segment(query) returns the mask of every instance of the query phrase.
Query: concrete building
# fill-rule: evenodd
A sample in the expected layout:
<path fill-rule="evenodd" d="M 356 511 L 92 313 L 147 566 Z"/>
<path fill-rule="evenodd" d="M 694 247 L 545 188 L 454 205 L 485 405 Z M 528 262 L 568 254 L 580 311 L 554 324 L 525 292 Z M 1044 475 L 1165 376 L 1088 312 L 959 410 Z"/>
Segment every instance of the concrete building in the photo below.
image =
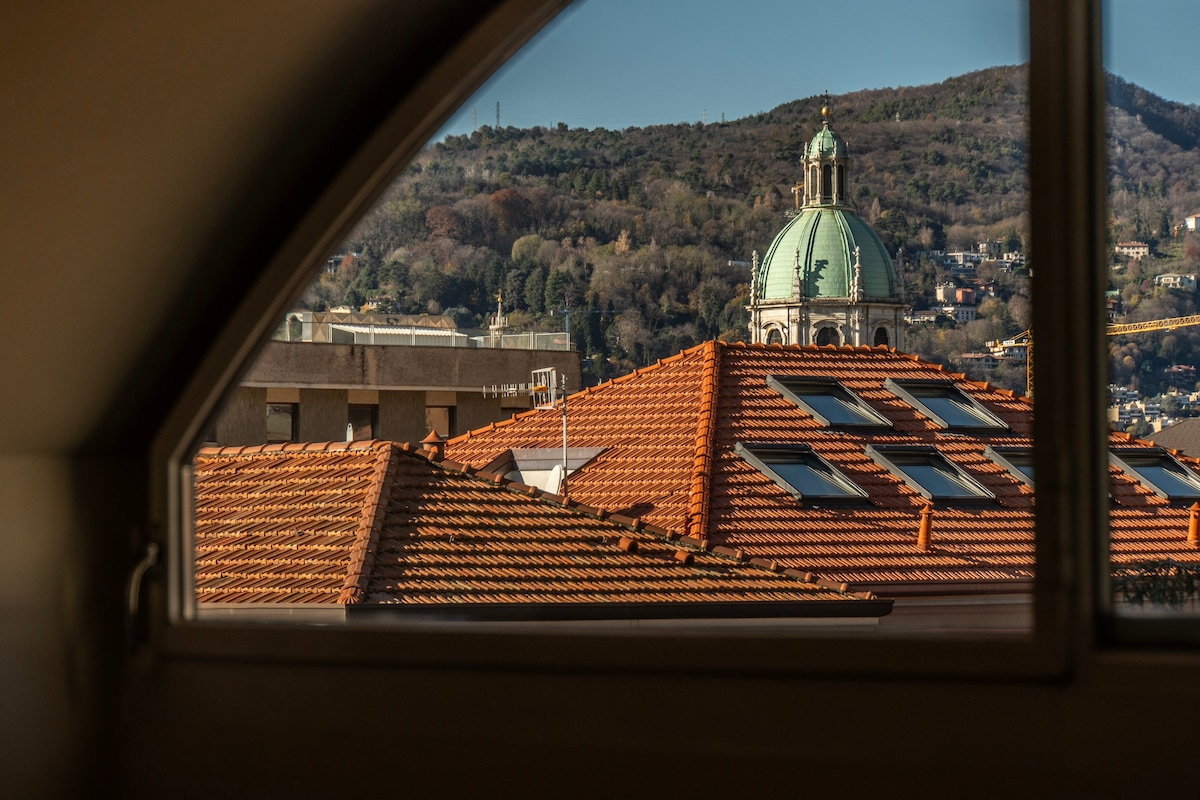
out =
<path fill-rule="evenodd" d="M 760 264 L 755 252 L 752 264 L 749 335 L 751 343 L 782 344 L 885 345 L 903 349 L 906 307 L 902 295 L 902 282 L 896 266 L 879 237 L 854 209 L 848 189 L 850 158 L 845 140 L 831 127 L 829 101 L 826 96 L 821 130 L 808 143 L 801 164 L 804 177 L 802 206 L 777 235 Z"/>
<path fill-rule="evenodd" d="M 499 421 L 531 406 L 528 388 L 533 370 L 554 367 L 565 381 L 569 392 L 581 388 L 580 357 L 578 351 L 432 346 L 371 345 L 273 341 L 268 343 L 230 398 L 209 439 L 220 445 L 255 445 L 273 442 L 313 442 L 376 438 L 397 441 L 419 441 L 432 430 L 446 437 Z"/>

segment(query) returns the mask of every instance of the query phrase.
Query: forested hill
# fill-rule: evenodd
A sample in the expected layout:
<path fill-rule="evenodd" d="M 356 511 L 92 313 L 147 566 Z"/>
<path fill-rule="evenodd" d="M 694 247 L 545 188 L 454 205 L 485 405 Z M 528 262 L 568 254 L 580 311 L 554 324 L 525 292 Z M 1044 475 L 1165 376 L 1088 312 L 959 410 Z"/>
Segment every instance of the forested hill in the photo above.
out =
<path fill-rule="evenodd" d="M 453 136 L 425 148 L 346 242 L 342 264 L 315 281 L 303 301 L 314 308 L 377 302 L 383 311 L 452 313 L 462 326 L 484 326 L 500 292 L 512 324 L 528 329 L 561 329 L 562 321 L 548 312 L 567 307 L 595 313 L 571 315 L 573 332 L 586 356 L 595 356 L 594 379 L 619 374 L 710 337 L 744 339 L 749 268 L 737 265 L 766 250 L 793 205 L 792 187 L 800 177 L 799 156 L 820 125 L 820 96 L 787 102 L 766 113 L 732 121 L 611 129 L 481 127 L 469 136 Z M 850 194 L 891 250 L 969 249 L 987 238 L 1019 250 L 1026 242 L 1025 68 L 999 66 L 928 86 L 862 91 L 831 98 L 832 125 L 850 144 Z M 1194 168 L 1200 109 L 1167 102 L 1114 78 L 1113 143 L 1120 187 L 1130 233 L 1160 221 L 1144 201 L 1176 219 L 1200 209 L 1200 184 Z M 919 308 L 931 301 L 937 271 L 913 256 L 906 279 L 912 304 Z"/>

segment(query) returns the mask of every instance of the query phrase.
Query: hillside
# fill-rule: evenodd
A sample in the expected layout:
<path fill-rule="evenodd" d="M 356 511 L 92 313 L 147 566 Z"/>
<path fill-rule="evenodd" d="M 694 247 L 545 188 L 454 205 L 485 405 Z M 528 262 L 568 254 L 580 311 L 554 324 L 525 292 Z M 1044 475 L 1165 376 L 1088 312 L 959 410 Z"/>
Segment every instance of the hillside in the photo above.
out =
<path fill-rule="evenodd" d="M 447 312 L 465 326 L 483 326 L 501 292 L 512 323 L 528 329 L 562 329 L 561 318 L 548 313 L 565 306 L 594 313 L 572 315 L 573 336 L 592 361 L 591 381 L 627 372 L 707 338 L 744 339 L 749 270 L 729 263 L 749 261 L 753 251 L 765 252 L 791 205 L 799 154 L 819 125 L 819 96 L 790 101 L 766 113 L 728 122 L 621 129 L 481 128 L 470 136 L 454 136 L 426 147 L 347 240 L 340 264 L 314 281 L 303 301 L 313 308 L 376 302 L 381 309 L 406 313 Z M 851 189 L 856 205 L 894 254 L 903 247 L 909 299 L 916 308 L 928 307 L 944 272 L 917 254 L 923 251 L 972 249 L 977 241 L 996 240 L 1032 255 L 1026 235 L 1025 68 L 1000 66 L 927 86 L 863 91 L 832 98 L 833 123 L 852 149 Z M 1200 210 L 1200 173 L 1195 166 L 1200 133 L 1200 108 L 1172 104 L 1116 78 L 1110 80 L 1114 238 L 1161 239 L 1186 214 Z M 1004 280 L 985 320 L 912 338 L 930 358 L 952 364 L 960 354 L 1028 325 L 1027 290 L 1021 281 Z"/>

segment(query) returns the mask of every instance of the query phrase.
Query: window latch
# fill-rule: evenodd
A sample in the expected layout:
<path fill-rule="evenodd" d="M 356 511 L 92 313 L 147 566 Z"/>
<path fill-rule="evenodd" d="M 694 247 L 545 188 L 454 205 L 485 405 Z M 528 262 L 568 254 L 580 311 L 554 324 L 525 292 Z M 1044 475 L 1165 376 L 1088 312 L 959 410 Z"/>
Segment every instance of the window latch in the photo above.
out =
<path fill-rule="evenodd" d="M 142 557 L 135 566 L 129 576 L 127 583 L 127 600 L 126 619 L 127 639 L 128 646 L 131 652 L 136 649 L 137 629 L 140 593 L 143 580 L 147 572 L 157 565 L 159 557 L 159 545 L 152 541 L 145 544 Z"/>

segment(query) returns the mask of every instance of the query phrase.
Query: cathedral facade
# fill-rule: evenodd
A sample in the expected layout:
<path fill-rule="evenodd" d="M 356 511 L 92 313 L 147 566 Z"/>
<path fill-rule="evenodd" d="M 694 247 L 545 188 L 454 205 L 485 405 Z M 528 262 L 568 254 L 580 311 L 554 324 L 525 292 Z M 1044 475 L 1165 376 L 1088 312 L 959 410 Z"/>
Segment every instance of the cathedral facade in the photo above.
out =
<path fill-rule="evenodd" d="M 829 105 L 826 97 L 822 127 L 808 144 L 802 160 L 803 189 L 795 189 L 800 205 L 792 219 L 781 230 L 760 262 L 755 252 L 752 265 L 749 333 L 751 343 L 817 345 L 884 345 L 903 350 L 906 310 L 900 273 L 879 237 L 854 209 L 847 190 L 850 159 L 844 139 L 831 127 Z"/>

